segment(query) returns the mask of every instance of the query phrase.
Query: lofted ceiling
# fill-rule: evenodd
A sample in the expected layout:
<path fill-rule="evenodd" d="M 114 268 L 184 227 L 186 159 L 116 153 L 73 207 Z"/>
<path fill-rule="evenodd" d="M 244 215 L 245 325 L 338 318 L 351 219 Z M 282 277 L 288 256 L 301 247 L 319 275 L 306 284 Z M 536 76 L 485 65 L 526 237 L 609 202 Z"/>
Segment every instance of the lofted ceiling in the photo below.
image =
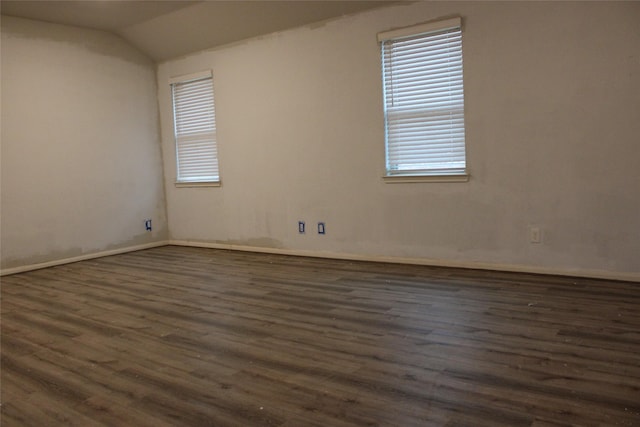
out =
<path fill-rule="evenodd" d="M 303 0 L 275 1 L 270 0 L 248 1 L 178 1 L 144 0 L 131 1 L 111 0 L 57 1 L 1 0 L 0 11 L 5 15 L 88 28 L 109 31 L 121 36 L 156 61 L 160 61 L 270 33 L 297 27 L 398 2 L 390 0 L 364 1 L 350 1 L 328 0 L 323 1 Z"/>

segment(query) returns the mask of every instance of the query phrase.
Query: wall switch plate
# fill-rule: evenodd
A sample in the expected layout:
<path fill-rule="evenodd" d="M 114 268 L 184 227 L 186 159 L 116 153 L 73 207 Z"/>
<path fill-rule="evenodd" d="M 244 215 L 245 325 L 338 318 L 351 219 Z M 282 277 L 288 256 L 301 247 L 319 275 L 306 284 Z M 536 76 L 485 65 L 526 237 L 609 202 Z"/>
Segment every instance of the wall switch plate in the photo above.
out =
<path fill-rule="evenodd" d="M 529 232 L 529 237 L 530 243 L 541 243 L 542 239 L 541 230 L 539 227 L 530 227 Z"/>
<path fill-rule="evenodd" d="M 323 222 L 318 222 L 318 234 L 320 234 L 324 235 L 325 233 L 325 223 Z"/>

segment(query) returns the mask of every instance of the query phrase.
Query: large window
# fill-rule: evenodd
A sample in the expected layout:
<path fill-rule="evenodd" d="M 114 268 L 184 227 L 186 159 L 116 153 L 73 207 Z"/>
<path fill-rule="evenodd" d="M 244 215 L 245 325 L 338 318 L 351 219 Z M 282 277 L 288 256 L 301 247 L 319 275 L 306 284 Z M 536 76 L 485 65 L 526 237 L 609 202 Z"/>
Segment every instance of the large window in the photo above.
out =
<path fill-rule="evenodd" d="M 388 177 L 431 177 L 467 180 L 466 169 L 461 23 L 460 17 L 384 32 L 377 35 L 381 43 L 384 93 L 384 109 L 386 140 L 386 173 Z"/>
<path fill-rule="evenodd" d="M 170 81 L 172 90 L 177 164 L 176 184 L 209 185 L 217 185 L 220 181 L 217 151 L 213 84 L 212 73 L 208 72 L 201 73 L 175 78 Z"/>

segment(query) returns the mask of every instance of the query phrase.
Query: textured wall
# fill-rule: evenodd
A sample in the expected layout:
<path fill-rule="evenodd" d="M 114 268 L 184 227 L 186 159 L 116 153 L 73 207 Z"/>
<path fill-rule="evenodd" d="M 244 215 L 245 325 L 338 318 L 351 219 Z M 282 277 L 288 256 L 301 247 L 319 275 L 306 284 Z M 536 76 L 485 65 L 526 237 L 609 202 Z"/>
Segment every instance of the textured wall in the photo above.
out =
<path fill-rule="evenodd" d="M 570 272 L 594 271 L 640 273 L 640 146 L 639 3 L 498 3 L 420 2 L 411 5 L 385 8 L 315 26 L 293 30 L 161 63 L 158 75 L 170 231 L 172 239 L 334 253 L 419 258 L 449 262 L 521 266 Z M 463 16 L 467 154 L 471 181 L 464 183 L 384 184 L 381 179 L 384 170 L 382 104 L 377 32 L 453 15 Z M 211 68 L 214 72 L 222 188 L 174 188 L 175 171 L 168 78 Z M 297 220 L 327 223 L 327 235 L 297 234 Z M 530 226 L 542 229 L 542 244 L 529 243 Z"/>
<path fill-rule="evenodd" d="M 162 177 L 162 167 L 157 108 L 155 65 L 119 38 L 107 33 L 2 16 L 2 80 L 1 215 L 2 269 L 51 261 L 164 240 L 168 236 Z M 155 231 L 145 232 L 144 218 L 153 218 Z"/>

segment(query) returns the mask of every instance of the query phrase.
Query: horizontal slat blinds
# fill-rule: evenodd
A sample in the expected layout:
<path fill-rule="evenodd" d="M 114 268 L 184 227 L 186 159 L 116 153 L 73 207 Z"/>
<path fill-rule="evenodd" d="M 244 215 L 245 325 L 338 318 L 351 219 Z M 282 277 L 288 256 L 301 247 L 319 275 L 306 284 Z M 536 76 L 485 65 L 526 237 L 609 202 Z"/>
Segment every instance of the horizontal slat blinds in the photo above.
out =
<path fill-rule="evenodd" d="M 445 28 L 437 28 L 421 34 L 403 34 L 397 38 L 384 39 L 385 34 L 398 35 L 398 30 L 381 34 L 385 108 L 387 174 L 435 175 L 466 174 L 461 28 L 459 19 L 446 21 Z M 451 25 L 452 21 L 458 25 Z"/>
<path fill-rule="evenodd" d="M 174 113 L 174 121 L 177 161 L 177 182 L 219 182 L 219 173 L 216 142 L 216 132 L 213 85 L 210 73 L 202 77 L 185 81 L 172 82 L 172 86 Z"/>

